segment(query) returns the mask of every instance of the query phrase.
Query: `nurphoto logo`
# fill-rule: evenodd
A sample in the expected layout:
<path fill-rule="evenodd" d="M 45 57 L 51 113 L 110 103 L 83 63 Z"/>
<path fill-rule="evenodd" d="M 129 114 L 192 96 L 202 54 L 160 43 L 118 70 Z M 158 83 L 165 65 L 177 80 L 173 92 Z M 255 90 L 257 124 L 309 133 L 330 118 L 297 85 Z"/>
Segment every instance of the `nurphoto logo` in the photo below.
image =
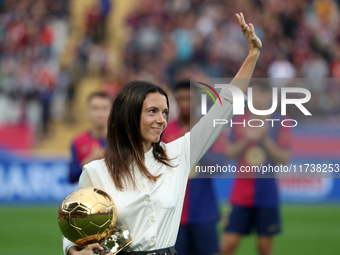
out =
<path fill-rule="evenodd" d="M 241 89 L 233 85 L 227 84 L 214 84 L 214 86 L 201 82 L 195 82 L 205 87 L 194 85 L 204 92 L 201 96 L 201 114 L 204 115 L 207 113 L 207 94 L 211 97 L 215 105 L 219 105 L 210 91 L 214 92 L 222 107 L 222 101 L 216 89 L 229 89 L 232 95 L 233 105 L 232 103 L 233 111 L 233 115 L 245 115 L 245 104 L 244 95 Z M 281 96 L 280 100 L 281 104 L 280 106 L 282 116 L 287 116 L 287 105 L 294 105 L 306 116 L 311 116 L 312 114 L 308 111 L 304 105 L 306 103 L 311 99 L 311 95 L 310 91 L 304 88 L 294 87 L 280 87 Z M 237 124 L 242 124 L 244 126 L 257 127 L 263 126 L 265 121 L 270 122 L 272 127 L 273 127 L 276 121 L 280 122 L 282 126 L 291 127 L 297 127 L 298 121 L 294 119 L 286 119 L 282 120 L 276 119 L 253 119 L 246 121 L 234 123 L 230 120 L 224 119 L 214 119 L 213 124 L 213 128 L 217 125 L 224 125 L 229 123 L 231 127 Z M 272 94 L 271 107 L 265 110 L 255 109 L 253 102 L 253 88 L 249 87 L 247 90 L 247 105 L 250 112 L 258 116 L 269 116 L 277 110 L 278 104 L 279 92 L 277 87 L 273 87 L 271 93 Z M 288 98 L 288 93 L 300 94 L 301 98 Z"/>

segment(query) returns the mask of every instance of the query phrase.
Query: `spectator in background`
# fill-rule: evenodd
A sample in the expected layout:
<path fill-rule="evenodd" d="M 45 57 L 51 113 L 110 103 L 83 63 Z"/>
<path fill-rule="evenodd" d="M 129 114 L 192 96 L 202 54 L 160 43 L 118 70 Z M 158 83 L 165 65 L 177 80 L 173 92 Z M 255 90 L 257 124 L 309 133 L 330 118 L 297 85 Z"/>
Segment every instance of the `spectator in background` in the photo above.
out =
<path fill-rule="evenodd" d="M 276 60 L 272 62 L 269 66 L 268 70 L 268 74 L 269 78 L 294 78 L 296 74 L 296 71 L 294 65 L 289 61 L 288 60 L 284 53 L 278 51 L 277 53 Z"/>
<path fill-rule="evenodd" d="M 111 8 L 111 1 L 109 0 L 97 0 L 92 7 L 88 10 L 87 15 L 86 26 L 87 24 L 87 35 L 90 36 L 94 43 L 100 43 L 104 42 L 106 34 L 106 29 L 107 29 L 106 25 L 107 21 Z"/>
<path fill-rule="evenodd" d="M 104 71 L 103 80 L 100 86 L 101 90 L 108 94 L 111 98 L 115 98 L 124 83 L 123 82 L 125 73 L 123 71 L 121 72 L 116 72 L 108 70 Z"/>
<path fill-rule="evenodd" d="M 305 61 L 303 66 L 302 67 L 302 71 L 304 75 L 304 77 L 309 78 L 310 84 L 309 89 L 310 89 L 316 92 L 321 93 L 326 90 L 323 84 L 322 79 L 329 77 L 329 74 L 330 68 L 327 63 L 321 56 L 320 54 L 314 53 L 310 54 L 309 58 Z"/>
<path fill-rule="evenodd" d="M 107 128 L 107 122 L 109 115 L 112 101 L 110 96 L 108 94 L 101 92 L 95 92 L 90 94 L 87 101 L 88 107 L 88 114 L 90 121 L 91 125 L 90 129 L 78 135 L 73 141 L 71 147 L 71 154 L 72 152 L 71 161 L 69 167 L 69 180 L 72 184 L 77 182 L 82 171 L 82 167 L 86 164 L 94 160 L 104 158 L 104 149 L 106 140 Z"/>
<path fill-rule="evenodd" d="M 234 254 L 243 235 L 247 235 L 256 229 L 258 237 L 257 242 L 258 250 L 258 254 L 263 255 L 268 255 L 273 254 L 273 236 L 280 232 L 281 228 L 279 212 L 279 204 L 278 189 L 276 180 L 272 174 L 258 178 L 253 174 L 246 173 L 238 176 L 234 181 L 230 197 L 230 202 L 232 206 L 222 243 L 221 248 L 223 255 L 230 255 Z M 287 164 L 290 158 L 290 128 L 275 124 L 269 128 L 268 122 L 264 121 L 266 123 L 260 127 L 252 127 L 240 125 L 233 126 L 230 137 L 230 141 L 228 145 L 227 155 L 229 159 L 236 158 L 238 169 L 247 166 L 274 166 L 277 164 Z M 253 105 L 256 110 L 266 110 L 270 108 L 271 102 L 271 87 L 268 82 L 264 82 L 253 84 Z M 245 116 L 239 114 L 233 118 L 233 122 L 238 123 L 242 123 L 244 119 L 246 124 L 251 119 L 262 119 L 266 118 L 283 120 L 281 116 L 274 113 L 273 116 L 258 116 L 248 111 Z"/>
<path fill-rule="evenodd" d="M 65 36 L 61 36 L 60 30 L 66 31 L 68 26 L 66 21 L 59 22 L 58 31 L 54 25 L 57 21 L 67 17 L 67 10 L 68 0 L 55 1 L 51 0 L 41 0 L 37 1 L 33 0 L 20 1 L 16 0 L 1 1 L 0 24 L 0 89 L 7 98 L 13 103 L 12 107 L 14 116 L 21 116 L 11 123 L 18 126 L 26 124 L 35 131 L 35 137 L 40 138 L 48 135 L 49 131 L 50 121 L 54 116 L 51 115 L 52 101 L 58 81 L 59 72 L 58 55 L 65 40 Z M 53 45 L 58 38 L 59 42 L 59 52 Z"/>
<path fill-rule="evenodd" d="M 175 247 L 178 254 L 193 255 L 207 255 L 218 254 L 219 250 L 216 224 L 220 217 L 214 189 L 212 179 L 206 178 L 194 178 L 193 171 L 189 178 L 186 191 L 178 236 Z M 172 141 L 184 135 L 185 133 L 190 131 L 190 116 L 192 119 L 192 124 L 196 123 L 199 118 L 195 119 L 195 105 L 190 106 L 190 103 L 194 104 L 193 97 L 190 101 L 190 80 L 185 80 L 177 83 L 174 90 L 175 96 L 179 111 L 179 117 L 169 123 L 163 134 L 163 141 L 167 143 Z M 226 148 L 225 137 L 225 131 L 221 135 L 200 161 L 199 165 L 211 165 L 217 163 L 223 165 L 225 162 L 225 152 Z"/>

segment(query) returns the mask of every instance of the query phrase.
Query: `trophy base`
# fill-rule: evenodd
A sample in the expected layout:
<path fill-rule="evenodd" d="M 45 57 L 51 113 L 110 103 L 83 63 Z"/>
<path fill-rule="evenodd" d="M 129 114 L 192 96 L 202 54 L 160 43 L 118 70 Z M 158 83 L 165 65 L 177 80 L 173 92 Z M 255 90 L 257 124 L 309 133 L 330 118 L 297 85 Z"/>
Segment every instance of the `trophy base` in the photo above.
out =
<path fill-rule="evenodd" d="M 104 238 L 100 243 L 104 250 L 100 251 L 101 250 L 96 250 L 95 249 L 94 254 L 99 255 L 104 255 L 109 253 L 110 251 L 115 255 L 130 244 L 131 244 L 133 240 L 131 238 L 129 235 L 129 230 L 125 230 L 119 229 L 117 230 L 113 230 L 112 234 L 108 237 Z"/>

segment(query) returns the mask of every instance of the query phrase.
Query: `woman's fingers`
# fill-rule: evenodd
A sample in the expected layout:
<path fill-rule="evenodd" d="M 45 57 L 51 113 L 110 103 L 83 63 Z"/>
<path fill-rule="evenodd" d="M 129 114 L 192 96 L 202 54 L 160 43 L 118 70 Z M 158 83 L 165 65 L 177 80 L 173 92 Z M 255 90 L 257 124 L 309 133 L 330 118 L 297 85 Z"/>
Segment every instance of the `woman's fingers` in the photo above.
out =
<path fill-rule="evenodd" d="M 244 16 L 242 12 L 238 13 L 235 14 L 237 18 L 241 28 L 243 31 L 246 29 L 247 25 L 245 21 Z"/>
<path fill-rule="evenodd" d="M 256 36 L 255 31 L 254 25 L 251 23 L 247 24 L 245 20 L 244 16 L 242 12 L 234 14 L 237 18 L 242 32 L 244 36 L 247 41 L 249 49 L 253 49 L 256 48 L 261 49 L 262 47 L 262 43 L 258 37 Z"/>
<path fill-rule="evenodd" d="M 256 36 L 255 33 L 255 29 L 252 23 L 249 23 L 250 33 L 252 38 L 254 38 Z"/>
<path fill-rule="evenodd" d="M 242 12 L 240 12 L 241 20 L 243 27 L 246 25 L 247 25 L 245 21 L 244 16 Z"/>
<path fill-rule="evenodd" d="M 91 244 L 87 246 L 90 250 L 91 248 L 91 251 L 98 250 L 102 251 L 103 250 L 104 250 L 102 246 L 98 243 L 93 243 L 95 244 Z M 110 252 L 105 255 L 114 255 L 112 254 L 114 253 Z"/>
<path fill-rule="evenodd" d="M 102 246 L 98 243 L 92 243 L 94 244 L 90 244 L 86 247 L 92 251 L 95 250 L 102 250 L 100 251 L 104 250 Z"/>
<path fill-rule="evenodd" d="M 250 33 L 253 43 L 255 47 L 261 50 L 262 48 L 262 43 L 261 41 L 255 33 L 255 29 L 253 25 L 253 24 L 250 23 L 249 25 L 250 27 Z"/>

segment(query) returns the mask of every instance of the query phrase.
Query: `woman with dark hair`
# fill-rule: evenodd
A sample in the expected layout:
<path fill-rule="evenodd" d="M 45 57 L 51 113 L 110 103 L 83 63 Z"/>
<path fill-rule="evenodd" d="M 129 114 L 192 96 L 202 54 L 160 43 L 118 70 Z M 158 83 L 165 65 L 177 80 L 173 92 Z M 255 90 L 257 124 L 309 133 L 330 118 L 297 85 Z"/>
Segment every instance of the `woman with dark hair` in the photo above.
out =
<path fill-rule="evenodd" d="M 113 104 L 108 123 L 108 129 L 105 158 L 101 160 L 97 160 L 85 165 L 79 183 L 79 188 L 93 186 L 107 192 L 114 200 L 117 210 L 116 228 L 129 229 L 133 242 L 129 245 L 130 252 L 125 251 L 118 254 L 144 255 L 177 254 L 173 247 L 175 243 L 178 231 L 189 172 L 205 153 L 220 134 L 225 126 L 221 125 L 211 128 L 213 119 L 232 119 L 232 95 L 228 89 L 222 89 L 220 96 L 223 106 L 213 106 L 210 110 L 188 133 L 176 140 L 167 144 L 160 142 L 162 134 L 167 124 L 169 109 L 168 97 L 162 88 L 150 83 L 141 81 L 133 81 L 126 84 L 118 94 Z M 234 78 L 249 78 L 247 79 L 235 79 L 231 81 L 232 86 L 236 86 L 245 92 L 259 56 L 262 43 L 256 35 L 252 24 L 246 24 L 242 13 L 236 14 L 249 48 L 249 55 Z M 91 244 L 84 248 L 78 247 L 64 237 L 64 253 L 72 255 L 81 254 L 93 254 L 93 250 L 102 248 L 99 244 Z"/>
<path fill-rule="evenodd" d="M 108 122 L 108 127 L 110 130 L 107 135 L 107 143 L 105 155 L 105 162 L 115 186 L 120 190 L 124 190 L 124 181 L 133 184 L 134 188 L 137 188 L 135 184 L 133 173 L 130 169 L 132 162 L 136 164 L 138 169 L 144 176 L 153 181 L 156 181 L 158 176 L 152 175 L 145 166 L 144 155 L 152 147 L 152 153 L 154 158 L 159 162 L 170 167 L 170 161 L 164 149 L 160 144 L 160 137 L 165 129 L 168 118 L 169 108 L 169 103 L 167 94 L 162 88 L 148 82 L 142 81 L 131 81 L 126 84 L 119 93 L 113 105 L 111 113 Z M 163 118 L 159 120 L 156 111 L 161 111 Z M 154 100 L 159 100 L 162 107 L 158 109 L 158 103 Z"/>

